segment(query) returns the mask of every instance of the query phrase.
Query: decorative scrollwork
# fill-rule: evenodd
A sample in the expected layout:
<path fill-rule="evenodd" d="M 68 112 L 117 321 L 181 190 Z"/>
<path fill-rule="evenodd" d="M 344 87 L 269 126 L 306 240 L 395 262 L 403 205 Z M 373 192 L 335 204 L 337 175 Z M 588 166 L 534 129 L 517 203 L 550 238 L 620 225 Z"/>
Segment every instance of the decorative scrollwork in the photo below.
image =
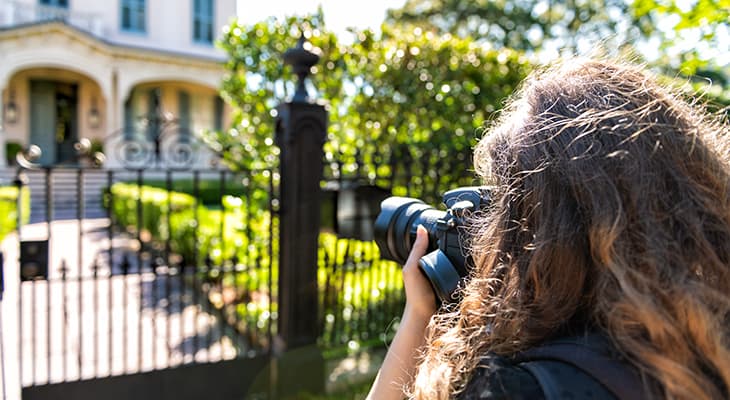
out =
<path fill-rule="evenodd" d="M 168 114 L 161 114 L 157 117 L 143 117 L 136 126 L 118 130 L 105 137 L 103 140 L 82 138 L 74 144 L 76 160 L 79 166 L 88 167 L 100 167 L 107 162 L 107 157 L 104 152 L 110 155 L 111 166 L 121 165 L 128 169 L 169 168 L 176 169 L 187 169 L 196 163 L 201 152 L 206 146 L 184 126 L 179 126 L 178 121 Z M 37 163 L 41 155 L 41 149 L 35 145 L 30 145 L 26 150 L 17 153 L 16 162 L 23 169 L 34 169 L 42 167 Z"/>
<path fill-rule="evenodd" d="M 175 168 L 186 167 L 191 165 L 194 161 L 196 152 L 194 146 L 189 142 L 175 142 L 166 147 L 166 160 L 169 166 Z"/>
<path fill-rule="evenodd" d="M 152 159 L 153 147 L 152 143 L 137 140 L 125 139 L 116 148 L 118 152 L 119 159 L 123 161 L 125 167 L 134 169 L 146 167 Z"/>
<path fill-rule="evenodd" d="M 136 131 L 118 132 L 108 138 L 106 145 L 116 151 L 116 159 L 120 161 L 125 168 L 132 169 L 148 168 L 153 167 L 183 169 L 189 168 L 195 163 L 200 147 L 195 137 L 186 129 L 178 126 L 174 120 L 164 119 L 162 123 L 144 124 Z"/>

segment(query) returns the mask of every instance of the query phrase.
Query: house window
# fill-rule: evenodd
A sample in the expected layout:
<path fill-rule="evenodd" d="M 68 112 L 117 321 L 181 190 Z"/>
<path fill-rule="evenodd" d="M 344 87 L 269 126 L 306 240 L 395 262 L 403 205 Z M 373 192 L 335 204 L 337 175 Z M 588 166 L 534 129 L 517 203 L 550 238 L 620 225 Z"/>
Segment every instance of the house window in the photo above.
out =
<path fill-rule="evenodd" d="M 121 0 L 121 26 L 122 30 L 133 32 L 139 32 L 143 33 L 146 32 L 146 13 L 145 0 Z"/>
<path fill-rule="evenodd" d="M 213 13 L 213 0 L 193 0 L 193 40 L 200 43 L 211 44 L 213 43 L 214 20 Z"/>
<path fill-rule="evenodd" d="M 41 5 L 57 7 L 66 8 L 68 8 L 68 0 L 40 0 Z"/>

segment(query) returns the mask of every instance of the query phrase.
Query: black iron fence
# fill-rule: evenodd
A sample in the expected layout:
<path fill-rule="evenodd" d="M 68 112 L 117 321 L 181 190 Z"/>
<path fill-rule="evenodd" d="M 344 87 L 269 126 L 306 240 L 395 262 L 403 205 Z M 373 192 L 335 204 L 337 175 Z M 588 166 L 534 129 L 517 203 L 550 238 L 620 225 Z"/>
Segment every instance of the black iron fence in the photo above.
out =
<path fill-rule="evenodd" d="M 20 254 L 6 254 L 6 260 L 19 260 L 18 335 L 19 380 L 27 388 L 205 364 L 235 359 L 271 358 L 278 317 L 278 172 L 271 170 L 233 172 L 226 170 L 103 169 L 86 167 L 46 167 L 37 169 L 22 169 L 17 182 L 26 186 L 31 192 L 29 225 L 21 220 L 17 238 Z M 395 332 L 404 301 L 399 265 L 381 259 L 372 237 L 372 223 L 382 199 L 392 194 L 418 197 L 436 206 L 444 190 L 475 183 L 462 164 L 471 157 L 467 152 L 444 159 L 441 150 L 402 146 L 376 155 L 357 153 L 353 156 L 324 154 L 322 219 L 317 251 L 318 314 L 306 316 L 317 320 L 319 346 L 327 354 L 335 355 L 388 342 Z M 464 176 L 439 177 L 433 163 L 448 170 L 463 171 Z"/>
<path fill-rule="evenodd" d="M 319 262 L 319 280 L 321 291 L 320 323 L 322 328 L 320 342 L 326 349 L 337 352 L 386 343 L 394 336 L 405 299 L 400 272 L 401 266 L 393 262 L 381 259 L 378 249 L 373 240 L 373 222 L 380 209 L 380 202 L 388 196 L 395 195 L 418 198 L 435 207 L 440 207 L 443 192 L 458 187 L 478 184 L 467 166 L 472 160 L 471 148 L 454 154 L 436 146 L 401 145 L 380 146 L 377 151 L 357 151 L 352 155 L 331 152 L 325 154 L 324 162 L 322 231 L 320 235 Z"/>
<path fill-rule="evenodd" d="M 404 303 L 403 289 L 400 277 L 400 267 L 394 263 L 380 260 L 376 246 L 372 241 L 365 242 L 352 239 L 343 239 L 332 236 L 320 239 L 323 245 L 320 249 L 321 313 L 322 336 L 320 340 L 324 348 L 331 352 L 339 353 L 358 350 L 362 347 L 380 346 L 387 342 L 394 334 L 397 321 Z"/>
<path fill-rule="evenodd" d="M 467 186 L 480 184 L 473 171 L 472 149 L 467 147 L 456 151 L 453 146 L 427 143 L 397 143 L 371 147 L 366 151 L 355 150 L 354 154 L 348 154 L 335 150 L 325 154 L 324 165 L 325 182 L 338 182 L 338 186 L 352 181 L 359 186 L 375 186 L 384 189 L 393 195 L 418 198 L 437 207 L 441 202 L 441 197 L 444 192 L 459 186 Z"/>
<path fill-rule="evenodd" d="M 30 224 L 18 227 L 19 254 L 6 254 L 6 282 L 11 283 L 14 275 L 20 278 L 17 295 L 19 381 L 26 387 L 150 371 L 191 364 L 268 354 L 275 329 L 274 241 L 277 217 L 271 211 L 274 174 L 269 170 L 235 174 L 222 170 L 167 171 L 143 170 L 110 170 L 51 167 L 22 171 L 20 183 L 31 188 Z M 269 190 L 249 190 L 248 182 L 257 174 L 271 182 Z M 17 274 L 7 273 L 14 260 L 19 260 Z M 201 199 L 217 197 L 218 203 L 204 203 Z"/>

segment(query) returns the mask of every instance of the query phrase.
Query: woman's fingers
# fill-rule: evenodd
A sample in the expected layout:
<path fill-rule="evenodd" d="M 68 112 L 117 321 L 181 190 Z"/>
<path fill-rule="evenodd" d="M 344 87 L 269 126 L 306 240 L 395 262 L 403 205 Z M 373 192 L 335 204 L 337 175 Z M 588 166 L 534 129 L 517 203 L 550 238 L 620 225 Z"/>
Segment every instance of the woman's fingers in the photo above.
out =
<path fill-rule="evenodd" d="M 417 265 L 419 259 L 425 255 L 428 247 L 428 233 L 426 229 L 420 224 L 417 228 L 416 236 L 416 240 L 413 245 L 411 251 L 405 265 Z"/>
<path fill-rule="evenodd" d="M 436 299 L 432 288 L 425 275 L 420 269 L 419 264 L 419 259 L 425 255 L 428 247 L 429 241 L 428 233 L 425 228 L 419 225 L 417 229 L 417 236 L 408 258 L 403 269 L 403 276 L 406 293 L 407 308 L 421 318 L 429 318 L 436 312 Z"/>

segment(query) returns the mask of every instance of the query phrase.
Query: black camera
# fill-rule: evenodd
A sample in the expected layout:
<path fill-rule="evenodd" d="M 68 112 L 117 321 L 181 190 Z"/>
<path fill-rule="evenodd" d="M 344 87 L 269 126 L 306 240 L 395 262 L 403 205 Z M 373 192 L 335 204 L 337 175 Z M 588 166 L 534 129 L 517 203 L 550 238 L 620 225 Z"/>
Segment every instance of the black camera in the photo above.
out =
<path fill-rule="evenodd" d="M 417 225 L 423 225 L 429 236 L 429 246 L 427 254 L 419 260 L 419 266 L 431 284 L 439 302 L 446 303 L 455 301 L 454 293 L 462 279 L 467 275 L 470 262 L 465 250 L 468 238 L 465 226 L 471 213 L 488 206 L 490 198 L 488 187 L 463 187 L 448 191 L 443 196 L 443 203 L 447 206 L 447 211 L 440 211 L 418 199 L 402 197 L 390 197 L 381 202 L 381 211 L 375 222 L 374 233 L 376 243 L 379 247 L 382 258 L 405 264 L 416 238 Z"/>

